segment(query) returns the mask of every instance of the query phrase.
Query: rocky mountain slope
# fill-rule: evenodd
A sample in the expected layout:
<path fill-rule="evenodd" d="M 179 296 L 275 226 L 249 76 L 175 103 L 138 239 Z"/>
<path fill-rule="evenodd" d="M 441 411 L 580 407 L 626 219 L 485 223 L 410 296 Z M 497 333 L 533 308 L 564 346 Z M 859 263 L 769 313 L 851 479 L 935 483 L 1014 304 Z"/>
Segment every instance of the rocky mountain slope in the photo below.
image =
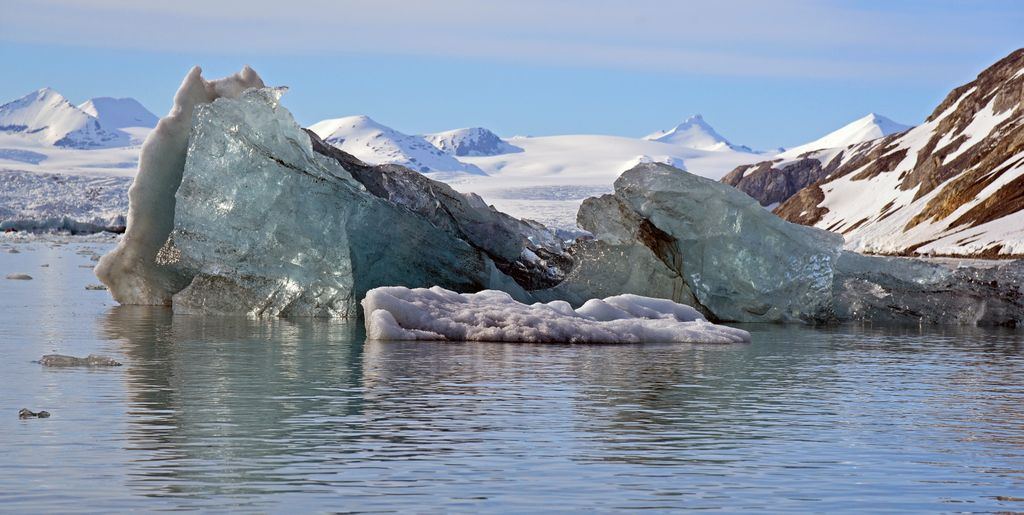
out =
<path fill-rule="evenodd" d="M 863 252 L 900 255 L 921 254 L 994 257 L 1024 256 L 1024 102 L 1024 49 L 1019 49 L 984 71 L 973 81 L 953 90 L 922 125 L 901 133 L 844 148 L 813 151 L 791 161 L 783 160 L 739 168 L 723 179 L 755 197 L 764 205 L 785 201 L 774 211 L 784 219 L 844 234 L 847 248 Z M 790 196 L 791 189 L 808 184 L 797 191 Z"/>
<path fill-rule="evenodd" d="M 788 149 L 775 156 L 772 160 L 738 167 L 723 177 L 722 182 L 738 188 L 759 201 L 762 205 L 774 208 L 803 188 L 823 178 L 833 170 L 829 166 L 839 152 L 847 147 L 875 140 L 881 137 L 907 130 L 911 127 L 899 124 L 883 116 L 871 113 L 811 142 Z"/>

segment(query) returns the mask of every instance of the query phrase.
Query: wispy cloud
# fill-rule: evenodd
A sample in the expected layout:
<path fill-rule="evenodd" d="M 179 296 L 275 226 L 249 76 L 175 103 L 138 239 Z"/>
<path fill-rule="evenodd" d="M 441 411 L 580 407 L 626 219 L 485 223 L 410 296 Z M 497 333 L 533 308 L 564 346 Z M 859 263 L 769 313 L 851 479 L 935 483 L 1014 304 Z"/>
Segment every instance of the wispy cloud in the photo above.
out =
<path fill-rule="evenodd" d="M 270 53 L 347 54 L 390 54 L 452 57 L 553 65 L 568 65 L 736 76 L 828 78 L 882 77 L 932 77 L 948 73 L 952 55 L 1004 52 L 1024 20 L 1021 10 L 993 3 L 929 2 L 886 2 L 884 9 L 861 2 L 802 0 L 771 2 L 748 0 L 696 2 L 581 0 L 454 0 L 431 2 L 390 0 L 360 1 L 178 0 L 174 2 L 146 2 L 135 0 L 6 0 L 0 23 L 0 39 L 15 42 L 225 54 Z"/>

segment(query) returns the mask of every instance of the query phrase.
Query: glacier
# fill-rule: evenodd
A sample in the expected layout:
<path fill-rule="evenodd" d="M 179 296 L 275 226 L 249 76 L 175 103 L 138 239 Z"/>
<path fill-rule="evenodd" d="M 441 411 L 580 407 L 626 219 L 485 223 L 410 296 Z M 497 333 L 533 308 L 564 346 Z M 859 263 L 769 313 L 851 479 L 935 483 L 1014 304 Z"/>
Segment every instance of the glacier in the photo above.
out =
<path fill-rule="evenodd" d="M 710 323 L 693 308 L 667 300 L 630 295 L 622 295 L 601 299 L 591 299 L 575 310 L 564 300 L 529 305 L 518 302 L 505 292 L 489 290 L 468 294 L 462 294 L 436 287 L 412 289 L 401 287 L 381 287 L 369 291 L 362 302 L 368 339 L 384 340 L 427 340 L 547 343 L 739 343 L 751 341 L 750 334 L 743 330 Z"/>

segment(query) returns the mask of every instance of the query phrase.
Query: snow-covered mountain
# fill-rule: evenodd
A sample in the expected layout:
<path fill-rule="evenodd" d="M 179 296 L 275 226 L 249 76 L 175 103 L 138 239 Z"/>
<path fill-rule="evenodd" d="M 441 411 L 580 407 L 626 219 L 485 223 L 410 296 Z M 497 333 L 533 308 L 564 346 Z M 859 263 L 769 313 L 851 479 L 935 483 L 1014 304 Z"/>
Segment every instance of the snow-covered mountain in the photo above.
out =
<path fill-rule="evenodd" d="M 655 141 L 693 149 L 711 151 L 739 151 L 752 152 L 749 147 L 732 144 L 705 121 L 701 114 L 695 114 L 671 129 L 660 131 L 647 135 L 643 139 L 651 141 Z"/>
<path fill-rule="evenodd" d="M 972 255 L 990 257 L 1024 255 L 1024 49 L 1019 49 L 981 73 L 974 81 L 953 90 L 924 123 L 908 131 L 843 149 L 814 152 L 797 162 L 802 166 L 820 165 L 822 177 L 784 202 L 775 212 L 786 219 L 844 234 L 849 249 L 872 253 L 901 254 Z"/>
<path fill-rule="evenodd" d="M 127 98 L 97 97 L 89 100 L 78 106 L 80 110 L 98 119 L 101 126 L 107 129 L 118 129 L 136 127 L 154 128 L 159 119 L 134 98 Z"/>
<path fill-rule="evenodd" d="M 79 107 L 74 106 L 61 94 L 49 88 L 44 88 L 0 106 L 0 172 L 22 171 L 38 175 L 41 198 L 36 200 L 40 206 L 55 206 L 52 212 L 56 213 L 63 204 L 53 199 L 52 185 L 46 182 L 59 175 L 69 177 L 68 187 L 60 191 L 67 193 L 76 185 L 84 185 L 99 175 L 130 177 L 137 167 L 140 144 L 151 130 L 152 125 L 115 127 L 106 125 L 96 115 L 114 115 L 112 125 L 118 125 L 117 120 L 133 123 L 143 122 L 150 123 L 155 117 L 132 99 L 120 99 L 110 105 L 96 99 L 84 103 Z M 13 175 L 2 175 L 0 179 L 0 196 L 14 186 Z M 25 175 L 19 181 L 19 191 L 25 192 L 31 176 Z M 90 186 L 77 195 L 91 196 L 92 186 Z M 78 175 L 91 177 L 87 181 Z"/>
<path fill-rule="evenodd" d="M 488 129 L 479 127 L 458 129 L 437 133 L 424 135 L 425 139 L 441 151 L 456 156 L 491 156 L 519 152 L 523 150 L 510 144 Z"/>
<path fill-rule="evenodd" d="M 83 149 L 106 148 L 124 146 L 130 144 L 130 137 L 126 132 L 103 127 L 97 118 L 72 105 L 68 100 L 59 93 L 49 88 L 43 88 L 11 102 L 0 106 L 0 133 L 14 134 L 49 145 L 70 148 Z"/>
<path fill-rule="evenodd" d="M 777 157 L 784 158 L 795 158 L 805 153 L 818 150 L 837 148 L 842 148 L 909 130 L 911 126 L 906 125 L 895 122 L 890 119 L 875 113 L 871 113 L 866 116 L 856 120 L 814 141 L 785 150 Z"/>
<path fill-rule="evenodd" d="M 463 173 L 483 175 L 483 171 L 474 165 L 464 163 L 430 143 L 424 137 L 405 134 L 375 121 L 367 116 L 359 115 L 320 121 L 308 128 L 315 133 L 326 142 L 370 164 L 398 164 L 425 173 Z"/>

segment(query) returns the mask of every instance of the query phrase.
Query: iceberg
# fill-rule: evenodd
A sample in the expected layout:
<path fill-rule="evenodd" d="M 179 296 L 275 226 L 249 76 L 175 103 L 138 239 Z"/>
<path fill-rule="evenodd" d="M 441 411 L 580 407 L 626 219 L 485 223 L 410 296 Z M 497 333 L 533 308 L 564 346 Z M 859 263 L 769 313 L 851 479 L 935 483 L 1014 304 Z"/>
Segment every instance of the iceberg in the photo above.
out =
<path fill-rule="evenodd" d="M 490 290 L 467 294 L 461 294 L 438 287 L 412 289 L 401 287 L 381 287 L 369 291 L 362 302 L 368 339 L 376 340 L 426 340 L 547 343 L 738 343 L 751 341 L 750 333 L 742 330 L 710 323 L 693 308 L 667 300 L 631 295 L 620 295 L 602 299 L 591 299 L 575 310 L 564 300 L 529 305 L 518 302 L 505 292 Z"/>
<path fill-rule="evenodd" d="M 636 294 L 665 297 L 695 306 L 716 320 L 749 322 L 804 321 L 821 319 L 830 311 L 834 266 L 843 246 L 841 236 L 812 228 L 791 224 L 767 212 L 748 196 L 729 187 L 660 163 L 642 163 L 625 172 L 615 183 L 615 193 L 585 200 L 578 213 L 578 225 L 593 234 L 596 241 L 580 247 L 572 274 L 552 292 L 539 294 L 540 298 L 565 296 L 574 299 L 596 297 L 606 292 L 593 291 L 593 279 L 600 277 L 605 286 Z"/>
<path fill-rule="evenodd" d="M 183 99 L 168 118 L 187 108 L 192 111 L 189 125 L 161 121 L 144 148 L 138 180 L 129 193 L 131 207 L 126 235 L 120 246 L 101 260 L 97 275 L 122 304 L 169 304 L 179 313 L 244 314 L 254 316 L 356 316 L 359 300 L 368 290 L 381 285 L 438 286 L 464 291 L 499 288 L 522 300 L 532 299 L 527 289 L 558 283 L 568 260 L 553 259 L 564 252 L 559 240 L 542 226 L 494 211 L 475 195 L 463 195 L 444 185 L 398 165 L 370 166 L 326 144 L 300 127 L 279 101 L 284 89 L 266 88 L 251 69 L 232 78 L 207 83 L 195 70 L 185 81 L 177 97 Z M 230 80 L 251 86 L 204 102 L 189 102 L 189 89 Z"/>

